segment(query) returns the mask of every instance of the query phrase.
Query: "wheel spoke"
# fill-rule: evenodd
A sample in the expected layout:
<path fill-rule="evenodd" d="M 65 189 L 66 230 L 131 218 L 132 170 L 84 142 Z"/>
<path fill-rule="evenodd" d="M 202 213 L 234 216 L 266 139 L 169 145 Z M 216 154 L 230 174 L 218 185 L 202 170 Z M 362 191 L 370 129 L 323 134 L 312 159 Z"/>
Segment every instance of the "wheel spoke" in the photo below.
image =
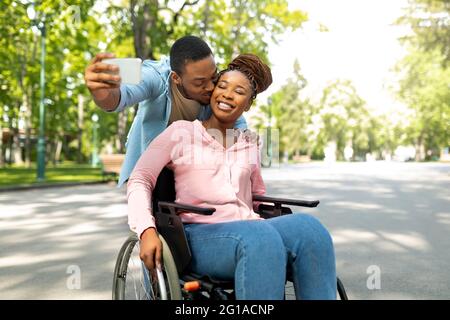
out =
<path fill-rule="evenodd" d="M 150 300 L 167 300 L 172 298 L 181 299 L 181 292 L 175 291 L 175 295 L 170 290 L 177 290 L 177 287 L 174 287 L 174 283 L 178 283 L 178 274 L 174 265 L 173 258 L 169 254 L 169 272 L 165 267 L 160 271 L 150 272 L 145 266 L 139 256 L 140 250 L 138 238 L 134 235 L 129 237 L 122 247 L 117 260 L 114 274 L 113 299 Z"/>

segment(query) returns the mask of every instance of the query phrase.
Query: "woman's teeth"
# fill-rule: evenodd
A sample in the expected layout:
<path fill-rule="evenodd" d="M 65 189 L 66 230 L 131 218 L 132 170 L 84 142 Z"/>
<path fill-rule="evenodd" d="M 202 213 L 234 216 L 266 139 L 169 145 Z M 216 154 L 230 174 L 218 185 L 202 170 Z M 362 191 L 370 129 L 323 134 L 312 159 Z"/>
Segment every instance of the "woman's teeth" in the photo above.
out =
<path fill-rule="evenodd" d="M 227 111 L 231 110 L 234 108 L 231 105 L 221 102 L 218 103 L 218 108 L 222 110 Z"/>

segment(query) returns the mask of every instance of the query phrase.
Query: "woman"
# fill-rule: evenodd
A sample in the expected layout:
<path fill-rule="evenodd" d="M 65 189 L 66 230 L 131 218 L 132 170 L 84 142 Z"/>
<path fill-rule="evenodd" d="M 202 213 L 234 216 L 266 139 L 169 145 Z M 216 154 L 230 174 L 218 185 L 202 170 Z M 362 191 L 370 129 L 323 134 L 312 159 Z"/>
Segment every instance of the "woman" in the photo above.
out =
<path fill-rule="evenodd" d="M 190 267 L 193 272 L 222 280 L 234 279 L 236 299 L 283 299 L 287 269 L 291 270 L 297 299 L 336 299 L 336 280 L 334 250 L 330 235 L 318 220 L 306 214 L 294 214 L 263 220 L 253 211 L 252 194 L 265 194 L 265 189 L 260 170 L 257 143 L 246 134 L 232 129 L 235 122 L 244 111 L 248 111 L 257 94 L 267 89 L 272 81 L 270 69 L 256 55 L 242 54 L 235 59 L 220 74 L 210 102 L 213 113 L 210 119 L 200 122 L 176 121 L 151 143 L 139 160 L 129 180 L 127 191 L 130 227 L 137 233 L 141 240 L 141 258 L 149 269 L 160 268 L 162 246 L 157 234 L 151 210 L 151 193 L 161 169 L 166 166 L 174 171 L 177 202 L 199 206 L 216 208 L 216 212 L 210 216 L 187 213 L 179 215 L 185 224 L 185 231 L 191 249 L 192 259 Z"/>

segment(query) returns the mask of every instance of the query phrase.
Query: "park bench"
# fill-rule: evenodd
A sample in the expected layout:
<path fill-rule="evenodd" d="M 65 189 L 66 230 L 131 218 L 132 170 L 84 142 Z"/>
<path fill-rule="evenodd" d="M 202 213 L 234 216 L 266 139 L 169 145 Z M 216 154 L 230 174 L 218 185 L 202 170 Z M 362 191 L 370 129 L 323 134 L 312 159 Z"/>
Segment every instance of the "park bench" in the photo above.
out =
<path fill-rule="evenodd" d="M 102 169 L 102 173 L 103 179 L 105 179 L 111 176 L 115 179 L 117 179 L 117 178 L 120 173 L 121 167 L 124 160 L 125 156 L 124 154 L 104 154 L 100 156 L 101 165 Z"/>

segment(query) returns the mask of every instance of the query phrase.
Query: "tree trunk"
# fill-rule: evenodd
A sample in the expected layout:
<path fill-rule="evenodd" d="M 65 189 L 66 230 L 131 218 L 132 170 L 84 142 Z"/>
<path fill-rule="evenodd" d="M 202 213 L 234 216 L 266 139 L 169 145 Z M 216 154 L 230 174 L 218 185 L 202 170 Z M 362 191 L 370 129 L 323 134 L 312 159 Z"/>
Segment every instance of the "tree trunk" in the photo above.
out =
<path fill-rule="evenodd" d="M 235 0 L 234 5 L 234 6 L 236 13 L 236 18 L 237 22 L 236 22 L 234 35 L 233 48 L 233 58 L 240 54 L 239 44 L 240 42 L 240 38 L 242 23 L 241 19 L 242 17 L 242 2 L 243 1 L 239 0 L 236 2 Z"/>
<path fill-rule="evenodd" d="M 203 36 L 205 37 L 208 30 L 210 13 L 210 6 L 211 0 L 206 0 L 205 3 L 203 17 L 203 24 L 201 29 L 202 33 Z"/>
<path fill-rule="evenodd" d="M 62 149 L 62 144 L 63 146 L 62 140 L 59 138 L 56 142 L 56 147 L 54 157 L 54 163 L 55 165 L 60 162 L 60 158 Z"/>
<path fill-rule="evenodd" d="M 31 133 L 31 124 L 32 110 L 30 101 L 31 93 L 31 87 L 30 85 L 27 89 L 27 93 L 26 95 L 24 90 L 23 99 L 22 98 L 25 109 L 24 121 L 25 125 L 25 164 L 27 168 L 31 168 L 31 137 L 30 139 Z"/>
<path fill-rule="evenodd" d="M 3 167 L 4 167 L 4 163 L 3 150 L 3 129 L 1 125 L 1 121 L 0 124 L 0 168 Z"/>
<path fill-rule="evenodd" d="M 11 150 L 12 156 L 12 162 L 18 165 L 23 165 L 23 162 L 20 145 L 19 132 L 17 129 L 14 129 L 13 134 L 13 141 Z"/>
<path fill-rule="evenodd" d="M 137 0 L 130 0 L 130 9 L 132 26 L 134 41 L 134 45 L 136 56 L 143 60 L 148 59 L 154 59 L 154 54 L 152 49 L 151 40 L 147 35 L 147 34 L 150 29 L 155 27 L 157 17 L 149 12 L 152 8 L 156 13 L 159 7 L 158 0 L 152 0 L 148 2 L 143 3 Z"/>
<path fill-rule="evenodd" d="M 12 154 L 12 144 L 13 140 L 11 134 L 10 135 L 8 139 L 7 143 L 5 147 L 5 164 L 6 162 L 9 166 L 10 165 L 13 163 Z M 12 131 L 12 130 L 10 127 L 9 130 L 10 134 Z"/>
<path fill-rule="evenodd" d="M 28 63 L 27 55 L 18 55 L 18 60 L 21 66 L 19 77 L 19 86 L 22 92 L 22 102 L 21 104 L 25 109 L 23 118 L 24 122 L 25 138 L 25 163 L 26 167 L 30 167 L 30 142 L 31 112 L 31 108 L 28 95 L 30 93 L 30 89 L 25 86 L 24 80 L 26 76 L 26 66 Z M 22 156 L 20 151 L 20 157 L 18 153 L 17 148 L 20 150 L 20 145 L 17 140 L 13 142 L 14 147 L 14 151 L 13 155 L 14 159 L 14 162 L 19 161 L 15 159 L 20 158 L 19 164 L 23 164 Z M 18 121 L 20 121 L 21 113 L 19 110 Z M 17 132 L 17 136 L 21 133 Z M 16 134 L 13 138 L 15 139 Z M 20 110 L 21 105 L 19 109 Z"/>
<path fill-rule="evenodd" d="M 415 160 L 418 161 L 423 161 L 425 158 L 425 151 L 423 137 L 421 134 L 417 140 L 415 148 L 416 149 Z"/>
<path fill-rule="evenodd" d="M 119 154 L 120 153 L 125 153 L 126 133 L 126 128 L 128 111 L 124 110 L 123 112 L 118 113 L 118 121 L 117 125 L 118 129 L 118 134 L 116 140 L 116 148 Z"/>

